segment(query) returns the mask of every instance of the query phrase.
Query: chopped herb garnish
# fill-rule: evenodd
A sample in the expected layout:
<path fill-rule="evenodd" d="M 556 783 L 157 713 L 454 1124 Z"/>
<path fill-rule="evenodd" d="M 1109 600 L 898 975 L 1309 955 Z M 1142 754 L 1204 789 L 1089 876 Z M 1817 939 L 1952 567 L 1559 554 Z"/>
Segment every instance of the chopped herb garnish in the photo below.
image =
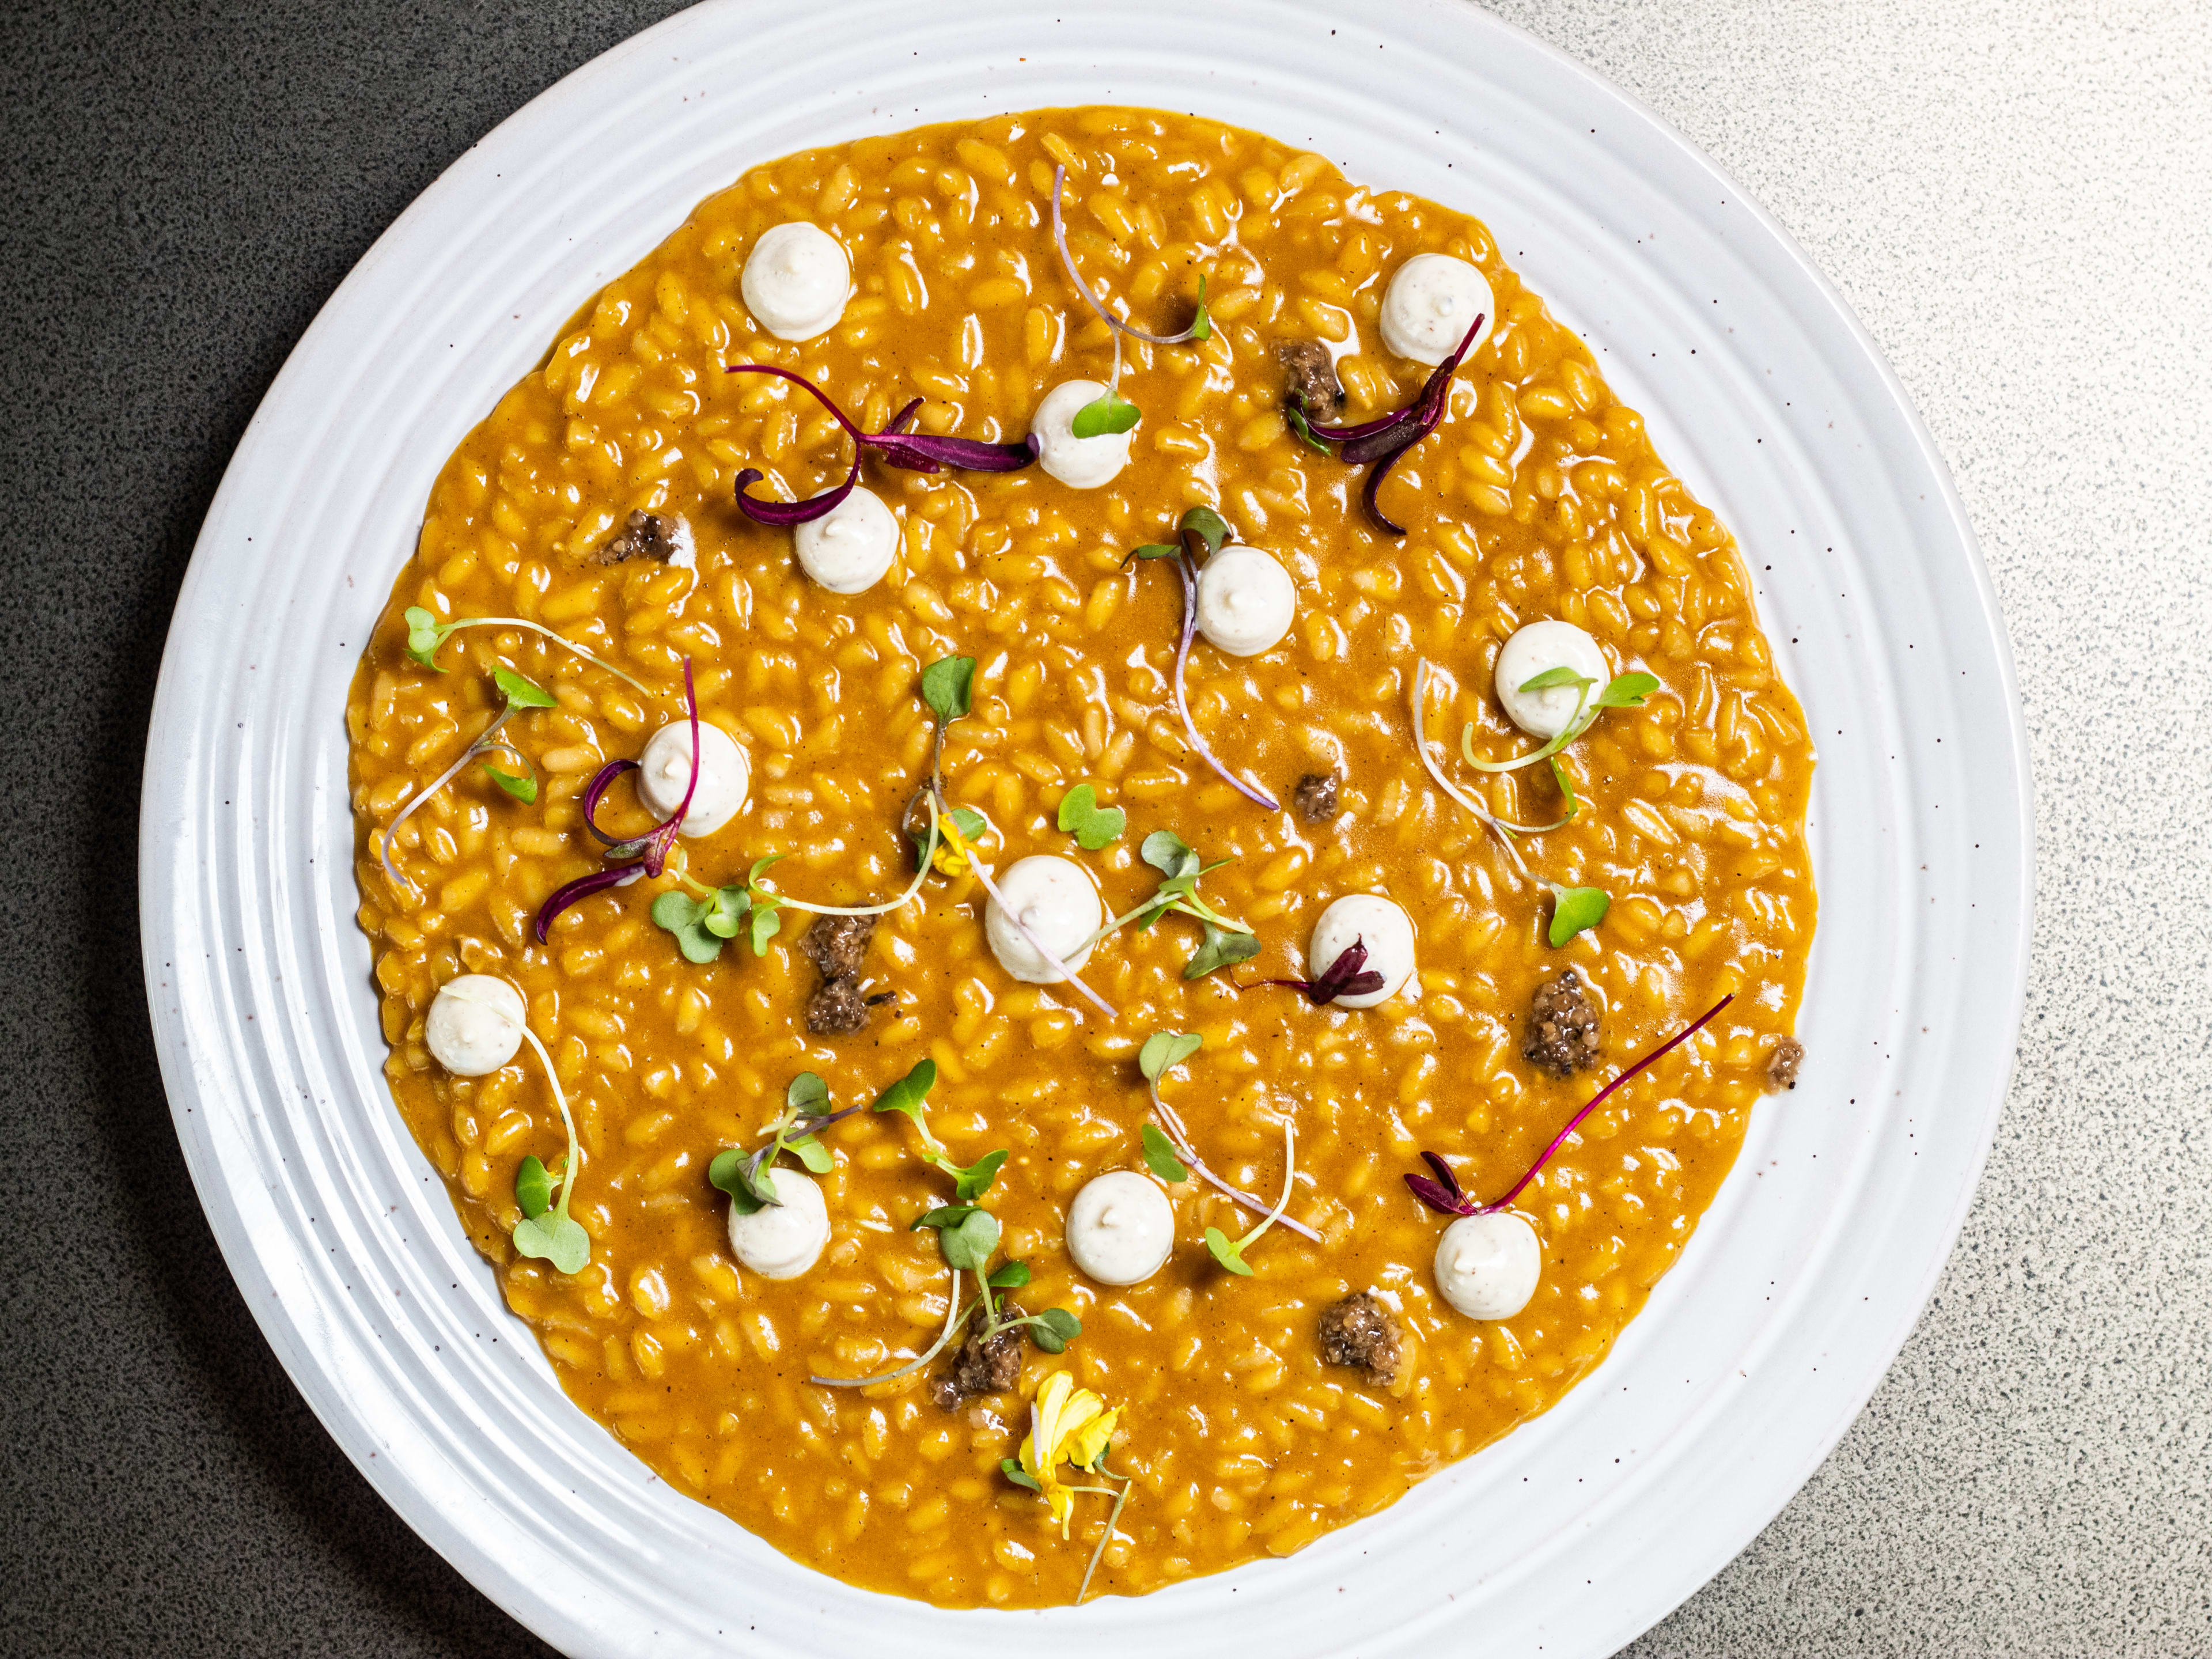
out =
<path fill-rule="evenodd" d="M 1339 458 L 1350 465 L 1372 463 L 1362 495 L 1368 516 L 1389 536 L 1404 536 L 1407 532 L 1381 512 L 1376 493 L 1385 476 L 1407 452 L 1440 425 L 1447 410 L 1451 379 L 1487 319 L 1479 314 L 1457 347 L 1433 371 L 1412 404 L 1389 416 L 1356 425 L 1333 427 L 1313 424 L 1300 408 L 1297 424 L 1302 436 L 1328 440 L 1340 445 Z"/>
<path fill-rule="evenodd" d="M 1244 1252 L 1281 1218 L 1292 1191 L 1295 1174 L 1294 1139 L 1291 1124 L 1286 1118 L 1284 1124 L 1285 1144 L 1285 1168 L 1284 1189 L 1278 1204 L 1242 1237 L 1232 1242 L 1220 1228 L 1210 1226 L 1205 1230 L 1205 1242 L 1216 1261 L 1232 1273 L 1243 1276 L 1252 1276 L 1253 1270 L 1244 1259 Z"/>
<path fill-rule="evenodd" d="M 556 1199 L 552 1191 L 552 1177 L 542 1160 L 532 1154 L 518 1168 L 515 1187 L 517 1202 L 523 1213 L 511 1234 L 515 1249 L 522 1256 L 546 1261 L 558 1272 L 566 1275 L 579 1273 L 590 1262 L 591 1240 L 584 1227 L 568 1215 L 574 1185 L 583 1164 L 583 1154 L 572 1116 L 550 1056 L 537 1036 L 525 1023 L 520 1034 L 539 1059 L 561 1117 L 567 1141 Z"/>
<path fill-rule="evenodd" d="M 1122 808 L 1102 808 L 1097 805 L 1096 787 L 1085 781 L 1069 791 L 1058 805 L 1056 823 L 1060 831 L 1074 833 L 1079 845 L 1086 850 L 1100 850 L 1119 838 L 1127 825 L 1127 813 Z"/>
<path fill-rule="evenodd" d="M 1193 1174 L 1255 1215 L 1267 1215 L 1265 1201 L 1228 1183 L 1209 1169 L 1192 1150 L 1192 1139 L 1185 1122 L 1160 1093 L 1159 1079 L 1202 1048 L 1203 1038 L 1199 1034 L 1163 1032 L 1148 1038 L 1139 1052 L 1139 1066 L 1149 1086 L 1153 1111 L 1161 1126 L 1145 1125 L 1141 1137 L 1147 1164 L 1164 1179 L 1176 1182 Z M 1285 1216 L 1279 1218 L 1282 1225 L 1316 1243 L 1320 1236 L 1310 1228 Z M 1176 1170 L 1171 1175 L 1159 1160 L 1163 1158 Z"/>
<path fill-rule="evenodd" d="M 768 1142 L 750 1153 L 737 1148 L 724 1149 L 711 1160 L 708 1175 L 711 1184 L 728 1195 L 737 1212 L 750 1214 L 763 1207 L 781 1206 L 768 1174 L 785 1152 L 795 1155 L 810 1172 L 826 1176 L 835 1168 L 833 1156 L 815 1137 L 823 1129 L 862 1109 L 857 1105 L 831 1111 L 827 1087 L 818 1074 L 802 1071 L 787 1087 L 786 1108 L 772 1127 Z"/>
<path fill-rule="evenodd" d="M 1147 544 L 1133 550 L 1130 559 L 1173 558 L 1183 587 L 1185 605 L 1172 684 L 1173 699 L 1190 748 L 1219 776 L 1248 798 L 1270 811 L 1280 811 L 1280 803 L 1268 793 L 1239 778 L 1222 763 L 1198 732 L 1188 708 L 1185 688 L 1189 653 L 1197 627 L 1197 558 L 1218 550 L 1231 534 L 1228 524 L 1213 509 L 1200 506 L 1186 510 L 1177 521 L 1177 544 Z"/>
<path fill-rule="evenodd" d="M 441 625 L 429 610 L 417 606 L 408 608 L 403 614 L 408 627 L 407 654 L 422 665 L 440 673 L 445 672 L 434 660 L 435 653 L 453 633 L 465 628 L 486 626 L 514 627 L 538 633 L 584 660 L 615 676 L 647 696 L 656 696 L 641 683 L 543 624 L 520 618 L 492 617 L 458 618 Z M 528 706 L 552 707 L 550 696 L 544 703 Z"/>
<path fill-rule="evenodd" d="M 1036 450 L 1028 441 L 1004 444 L 905 432 L 904 427 L 917 416 L 924 399 L 913 398 L 877 434 L 863 433 L 820 387 L 799 374 L 770 364 L 732 364 L 726 372 L 768 374 L 801 387 L 823 405 L 855 443 L 849 473 L 841 484 L 814 496 L 787 503 L 765 501 L 748 494 L 750 485 L 766 476 L 757 468 L 743 468 L 735 479 L 735 505 L 753 521 L 769 526 L 792 526 L 823 517 L 847 498 L 858 482 L 863 451 L 872 449 L 887 465 L 932 474 L 947 466 L 972 471 L 1000 472 L 1022 470 L 1036 459 Z"/>
<path fill-rule="evenodd" d="M 534 803 L 537 793 L 534 769 L 526 755 L 500 736 L 507 721 L 524 710 L 555 707 L 555 699 L 527 678 L 502 665 L 495 666 L 494 678 L 502 697 L 501 710 L 452 765 L 428 787 L 406 802 L 380 837 L 379 857 L 386 876 L 393 884 L 414 892 L 415 884 L 401 873 L 392 861 L 392 851 L 399 828 L 412 814 L 479 757 L 495 752 L 511 756 L 522 765 L 526 776 L 505 773 L 486 763 L 483 769 L 503 791 L 528 805 Z"/>
<path fill-rule="evenodd" d="M 1542 1170 L 1547 1161 L 1594 1110 L 1628 1082 L 1700 1030 L 1735 1000 L 1730 993 L 1686 1028 L 1619 1074 L 1571 1117 L 1504 1196 L 1489 1205 L 1478 1205 L 1463 1193 L 1455 1177 L 1441 1156 L 1431 1152 L 1422 1154 L 1437 1178 L 1409 1174 L 1404 1177 L 1408 1188 L 1425 1205 L 1443 1213 L 1462 1216 L 1495 1212 L 1507 1209 Z"/>
<path fill-rule="evenodd" d="M 1143 860 L 1162 872 L 1163 878 L 1153 893 L 1139 905 L 1105 923 L 1092 937 L 1093 945 L 1133 920 L 1142 933 L 1171 912 L 1199 920 L 1205 930 L 1202 943 L 1184 967 L 1183 977 L 1189 981 L 1256 955 L 1261 946 L 1248 927 L 1218 913 L 1195 890 L 1200 878 L 1231 860 L 1203 865 L 1197 854 L 1172 830 L 1161 830 L 1146 836 L 1139 848 Z"/>

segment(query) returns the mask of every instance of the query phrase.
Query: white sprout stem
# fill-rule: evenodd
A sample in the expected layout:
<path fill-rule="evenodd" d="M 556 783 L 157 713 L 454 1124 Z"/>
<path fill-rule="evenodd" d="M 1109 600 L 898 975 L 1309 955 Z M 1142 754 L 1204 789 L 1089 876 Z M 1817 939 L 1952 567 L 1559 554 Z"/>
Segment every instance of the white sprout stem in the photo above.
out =
<path fill-rule="evenodd" d="M 1271 811 L 1279 811 L 1281 805 L 1271 793 L 1234 775 L 1214 755 L 1197 731 L 1187 703 L 1184 684 L 1197 600 L 1196 587 L 1188 552 L 1178 556 L 1176 564 L 1185 590 L 1186 617 L 1178 647 L 1173 684 L 1174 701 L 1190 745 L 1220 776 L 1248 797 Z"/>
<path fill-rule="evenodd" d="M 951 1285 L 946 1326 L 937 1340 L 920 1355 L 895 1370 L 872 1376 L 860 1378 L 836 1378 L 811 1376 L 806 1380 L 811 1384 L 820 1386 L 863 1388 L 893 1381 L 909 1374 L 929 1363 L 946 1346 L 957 1328 L 961 1310 L 959 1292 L 961 1269 L 951 1268 Z"/>
<path fill-rule="evenodd" d="M 614 675 L 650 698 L 665 694 L 654 693 L 635 678 L 543 624 L 517 617 L 471 617 L 443 626 L 447 635 L 463 628 L 483 625 L 513 626 L 533 631 L 562 647 L 578 657 Z"/>
<path fill-rule="evenodd" d="M 1462 753 L 1466 763 L 1475 769 L 1492 774 L 1509 773 L 1559 754 L 1594 723 L 1598 710 L 1591 709 L 1585 714 L 1589 690 L 1595 682 L 1585 678 L 1580 679 L 1577 707 L 1561 732 L 1540 748 L 1526 755 L 1504 762 L 1486 762 L 1474 756 L 1472 741 L 1474 729 L 1473 722 L 1467 723 L 1462 729 Z"/>
<path fill-rule="evenodd" d="M 570 1194 L 585 1158 L 569 1109 L 549 1053 L 525 1020 L 520 1033 L 540 1060 L 561 1116 L 568 1144 L 568 1156 L 556 1212 L 564 1217 L 568 1215 Z"/>
<path fill-rule="evenodd" d="M 1153 345 L 1170 345 L 1190 343 L 1194 337 L 1195 321 L 1180 334 L 1167 337 L 1148 333 L 1112 315 L 1101 303 L 1076 268 L 1066 242 L 1061 199 L 1065 166 L 1055 167 L 1051 201 L 1053 234 L 1057 252 L 1072 283 L 1092 311 L 1113 330 L 1117 338 L 1116 371 L 1119 365 L 1118 337 L 1124 334 Z"/>
<path fill-rule="evenodd" d="M 410 896 L 418 890 L 413 882 L 397 869 L 392 861 L 392 848 L 399 827 L 422 805 L 466 768 L 476 757 L 493 748 L 508 748 L 512 746 L 493 742 L 498 732 L 516 710 L 511 703 L 465 748 L 460 757 L 429 786 L 409 800 L 384 831 L 380 846 L 380 859 L 386 877 L 395 884 L 404 887 Z"/>
<path fill-rule="evenodd" d="M 1294 1138 L 1292 1121 L 1286 1116 L 1284 1121 L 1285 1141 L 1285 1170 L 1284 1190 L 1277 1206 L 1237 1246 L 1240 1251 L 1255 1242 L 1279 1220 L 1287 1224 L 1284 1213 L 1293 1188 L 1295 1175 Z"/>
<path fill-rule="evenodd" d="M 1430 665 L 1425 658 L 1418 661 L 1412 702 L 1412 723 L 1418 752 L 1424 766 L 1441 790 L 1492 830 L 1520 876 L 1524 880 L 1534 880 L 1512 840 L 1513 828 L 1448 781 L 1431 755 L 1425 731 L 1424 699 Z"/>
<path fill-rule="evenodd" d="M 781 907 L 813 915 L 855 917 L 884 915 L 902 908 L 912 901 L 921 889 L 929 872 L 939 842 L 939 814 L 933 798 L 925 797 L 930 815 L 929 839 L 915 878 L 907 889 L 894 901 L 872 906 L 843 907 L 820 905 L 786 896 L 772 889 L 764 887 L 759 890 L 770 895 Z"/>
<path fill-rule="evenodd" d="M 1084 982 L 1071 967 L 1053 952 L 1023 921 L 1018 912 L 1000 896 L 981 860 L 971 858 L 969 864 L 987 893 L 1026 942 L 1067 982 L 1099 1009 L 1110 1020 L 1118 1020 L 1118 1012 Z"/>
<path fill-rule="evenodd" d="M 1121 1476 L 1123 1483 L 1117 1493 L 1110 1488 L 1088 1487 L 1072 1489 L 1115 1497 L 1115 1504 L 1108 1519 L 1105 1531 L 1093 1552 L 1079 1589 L 1077 1606 L 1085 1600 L 1097 1568 L 1107 1547 L 1117 1534 L 1119 1519 L 1133 1484 L 1133 1476 Z"/>
<path fill-rule="evenodd" d="M 1268 1211 L 1265 1200 L 1231 1186 L 1211 1170 L 1192 1150 L 1190 1133 L 1177 1113 L 1161 1097 L 1155 1082 L 1152 1090 L 1154 1106 L 1162 1127 L 1175 1144 L 1176 1151 L 1193 1173 L 1253 1214 L 1264 1216 Z M 1316 1243 L 1323 1243 L 1318 1231 L 1285 1215 L 1280 1218 L 1281 1225 Z"/>

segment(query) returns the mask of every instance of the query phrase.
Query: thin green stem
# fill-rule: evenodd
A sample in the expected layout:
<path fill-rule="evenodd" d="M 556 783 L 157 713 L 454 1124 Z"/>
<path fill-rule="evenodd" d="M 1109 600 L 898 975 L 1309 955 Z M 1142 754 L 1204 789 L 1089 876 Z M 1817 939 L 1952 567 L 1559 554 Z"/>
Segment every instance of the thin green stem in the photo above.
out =
<path fill-rule="evenodd" d="M 543 624 L 518 617 L 471 617 L 439 625 L 439 645 L 453 634 L 468 627 L 489 625 L 516 627 L 533 631 L 556 643 L 580 659 L 608 672 L 650 698 L 663 695 L 653 692 L 635 678 Z"/>

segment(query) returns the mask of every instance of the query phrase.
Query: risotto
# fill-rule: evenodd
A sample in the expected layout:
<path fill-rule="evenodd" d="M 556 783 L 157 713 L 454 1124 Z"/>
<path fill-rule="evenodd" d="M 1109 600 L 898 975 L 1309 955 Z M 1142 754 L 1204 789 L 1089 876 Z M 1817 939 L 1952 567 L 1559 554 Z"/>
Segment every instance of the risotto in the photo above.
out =
<path fill-rule="evenodd" d="M 1348 182 L 1323 158 L 1191 116 L 1086 107 L 872 137 L 756 167 L 599 295 L 447 462 L 348 704 L 360 887 L 398 1107 L 573 1400 L 670 1482 L 820 1571 L 946 1607 L 1043 1605 L 1151 1589 L 1307 1545 L 1549 1407 L 1596 1364 L 1680 1252 L 1729 1168 L 1756 1101 L 1798 1075 L 1793 1030 L 1816 906 L 1802 825 L 1814 757 L 1795 699 L 1776 675 L 1740 551 L 1472 217 Z"/>

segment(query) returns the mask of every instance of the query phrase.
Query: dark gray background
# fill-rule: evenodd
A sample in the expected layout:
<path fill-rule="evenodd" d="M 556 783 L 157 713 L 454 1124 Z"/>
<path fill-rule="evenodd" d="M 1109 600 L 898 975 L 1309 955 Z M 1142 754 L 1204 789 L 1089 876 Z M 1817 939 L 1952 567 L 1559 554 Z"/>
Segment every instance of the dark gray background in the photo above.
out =
<path fill-rule="evenodd" d="M 1492 0 L 1496 9 L 1626 85 L 1715 155 L 1796 234 L 1881 340 L 1942 446 L 1982 538 L 2018 653 L 2038 788 L 2038 927 L 2018 1075 L 1974 1212 L 1935 1301 L 1866 1413 L 1802 1492 L 1736 1562 L 1632 1650 L 1638 1656 L 2212 1655 L 2212 728 L 2194 689 L 2212 629 L 2212 550 L 2204 530 L 2205 363 L 2212 361 L 2212 33 L 2196 0 Z M 219 1258 L 185 1176 L 155 1068 L 137 948 L 135 823 L 145 727 L 169 611 L 202 516 L 248 416 L 300 332 L 378 233 L 470 143 L 546 85 L 672 8 L 647 0 L 240 0 L 233 4 L 26 6 L 0 3 L 0 288 L 15 322 L 0 360 L 7 732 L 0 763 L 15 842 L 0 897 L 0 1655 L 466 1656 L 545 1653 L 398 1523 L 328 1441 L 275 1364 Z"/>

